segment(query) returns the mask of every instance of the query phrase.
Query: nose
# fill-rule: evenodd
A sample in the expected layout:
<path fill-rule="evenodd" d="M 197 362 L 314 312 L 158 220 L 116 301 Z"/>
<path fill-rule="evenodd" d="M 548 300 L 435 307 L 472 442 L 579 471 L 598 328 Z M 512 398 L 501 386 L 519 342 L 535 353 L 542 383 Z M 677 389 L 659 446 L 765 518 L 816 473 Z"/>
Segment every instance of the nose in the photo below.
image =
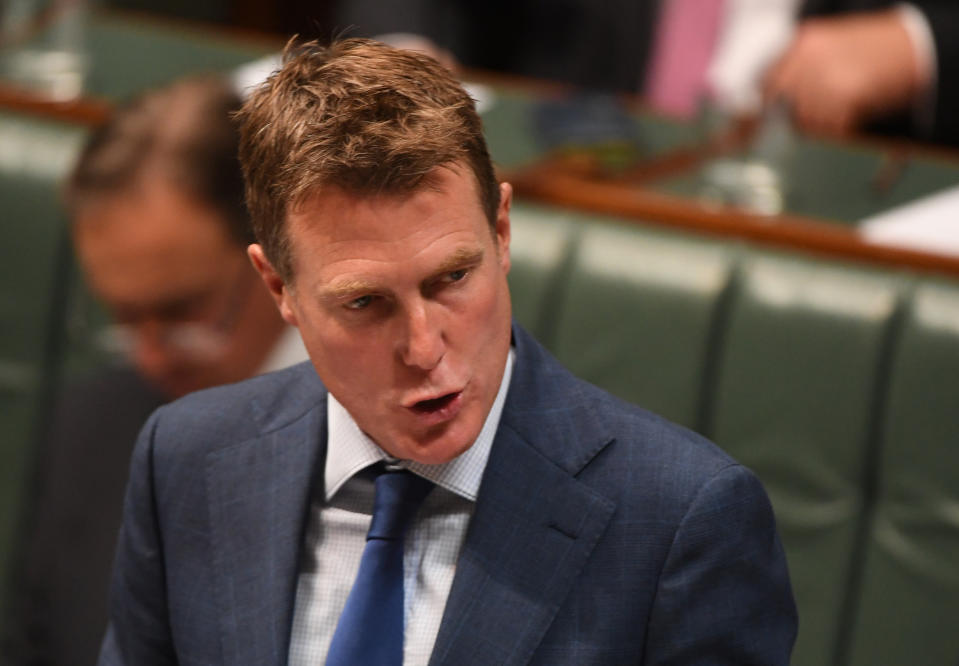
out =
<path fill-rule="evenodd" d="M 427 371 L 431 370 L 438 366 L 446 351 L 445 334 L 442 324 L 442 317 L 431 304 L 421 301 L 408 308 L 406 315 L 406 327 L 405 338 L 402 343 L 400 352 L 402 360 L 405 365 Z"/>

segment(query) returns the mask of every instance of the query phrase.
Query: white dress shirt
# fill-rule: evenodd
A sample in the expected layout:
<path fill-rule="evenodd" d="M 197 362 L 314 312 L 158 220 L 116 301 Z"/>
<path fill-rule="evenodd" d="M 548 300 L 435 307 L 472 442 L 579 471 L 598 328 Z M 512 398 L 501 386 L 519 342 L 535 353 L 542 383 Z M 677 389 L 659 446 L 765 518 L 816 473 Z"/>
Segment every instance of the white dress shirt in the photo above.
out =
<path fill-rule="evenodd" d="M 335 628 L 358 571 L 371 518 L 374 494 L 374 479 L 363 470 L 390 457 L 360 430 L 353 418 L 331 394 L 328 398 L 328 447 L 322 496 L 317 498 L 311 508 L 300 565 L 288 664 L 313 666 L 324 663 Z M 511 375 L 514 354 L 511 349 L 496 398 L 477 439 L 461 456 L 441 465 L 428 465 L 402 460 L 399 464 L 437 484 L 424 502 L 407 534 L 404 546 L 404 597 L 405 619 L 404 666 L 428 664 L 454 577 L 457 562 L 504 404 Z M 373 632 L 369 640 L 377 640 Z"/>

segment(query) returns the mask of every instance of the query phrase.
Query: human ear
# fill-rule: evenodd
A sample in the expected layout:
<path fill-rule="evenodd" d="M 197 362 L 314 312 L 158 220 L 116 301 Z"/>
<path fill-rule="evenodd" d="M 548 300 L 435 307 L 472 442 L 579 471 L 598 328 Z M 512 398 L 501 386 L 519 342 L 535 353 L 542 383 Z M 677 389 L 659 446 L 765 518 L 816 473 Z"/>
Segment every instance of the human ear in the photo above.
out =
<path fill-rule="evenodd" d="M 297 326 L 297 320 L 290 288 L 268 260 L 261 245 L 254 243 L 247 248 L 248 257 L 260 276 L 274 300 L 283 319 L 290 325 Z"/>
<path fill-rule="evenodd" d="M 510 268 L 510 255 L 509 251 L 511 232 L 510 212 L 512 196 L 512 186 L 508 183 L 500 183 L 500 201 L 495 224 L 495 231 L 500 262 L 505 272 L 508 272 Z"/>

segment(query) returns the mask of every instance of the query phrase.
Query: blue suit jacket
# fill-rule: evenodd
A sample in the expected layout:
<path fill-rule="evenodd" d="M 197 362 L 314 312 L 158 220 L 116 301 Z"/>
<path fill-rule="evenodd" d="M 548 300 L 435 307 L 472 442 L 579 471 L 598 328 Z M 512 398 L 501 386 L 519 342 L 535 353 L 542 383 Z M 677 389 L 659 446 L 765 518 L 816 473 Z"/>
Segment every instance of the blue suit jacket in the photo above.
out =
<path fill-rule="evenodd" d="M 738 666 L 788 664 L 797 622 L 785 561 L 767 496 L 755 476 L 706 440 L 573 377 L 521 329 L 514 327 L 516 358 L 511 384 L 430 664 L 734 664 Z M 111 625 L 104 642 L 101 664 L 219 664 L 260 666 L 286 664 L 300 552 L 310 501 L 321 494 L 327 433 L 325 389 L 308 363 L 275 374 L 195 394 L 157 411 L 144 427 L 135 450 L 113 582 Z"/>

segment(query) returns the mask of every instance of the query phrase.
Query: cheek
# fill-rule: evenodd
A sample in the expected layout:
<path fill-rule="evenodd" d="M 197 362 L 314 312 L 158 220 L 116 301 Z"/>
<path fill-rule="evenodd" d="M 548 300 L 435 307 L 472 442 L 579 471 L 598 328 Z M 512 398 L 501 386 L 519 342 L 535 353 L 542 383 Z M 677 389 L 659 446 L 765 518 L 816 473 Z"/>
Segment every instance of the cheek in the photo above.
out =
<path fill-rule="evenodd" d="M 484 289 L 472 295 L 466 306 L 468 312 L 463 313 L 462 320 L 464 325 L 461 329 L 466 341 L 475 348 L 477 354 L 486 354 L 491 346 L 498 346 L 503 336 L 510 336 L 510 312 L 509 297 L 505 280 L 492 280 Z"/>
<path fill-rule="evenodd" d="M 384 341 L 375 339 L 344 327 L 332 318 L 306 316 L 301 318 L 300 330 L 308 352 L 320 378 L 329 389 L 344 397 L 348 395 L 372 396 L 371 387 L 383 386 L 386 380 L 382 375 L 385 368 L 389 367 L 388 360 L 389 350 L 384 347 Z"/>

